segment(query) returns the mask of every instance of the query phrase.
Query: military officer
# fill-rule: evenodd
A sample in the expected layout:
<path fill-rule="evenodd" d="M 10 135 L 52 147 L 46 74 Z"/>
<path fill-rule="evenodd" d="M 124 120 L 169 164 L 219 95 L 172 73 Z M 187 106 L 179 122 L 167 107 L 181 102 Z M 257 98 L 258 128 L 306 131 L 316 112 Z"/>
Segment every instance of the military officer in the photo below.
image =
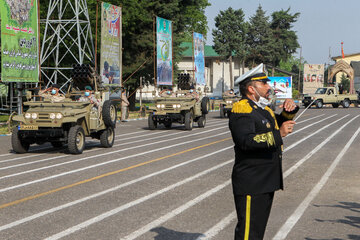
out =
<path fill-rule="evenodd" d="M 282 163 L 282 153 L 283 143 L 282 138 L 292 132 L 295 122 L 292 120 L 299 109 L 292 99 L 286 99 L 280 107 L 284 109 L 281 114 L 275 114 L 268 106 L 270 103 L 268 99 L 270 92 L 269 80 L 264 71 L 263 65 L 259 65 L 258 67 L 238 78 L 235 83 L 239 83 L 240 92 L 242 96 L 241 100 L 234 104 L 232 110 L 229 120 L 229 125 L 234 143 L 235 157 L 235 163 L 233 167 L 232 178 L 233 191 L 238 220 L 235 231 L 235 240 L 259 240 L 263 239 L 274 196 L 274 192 L 283 188 Z"/>

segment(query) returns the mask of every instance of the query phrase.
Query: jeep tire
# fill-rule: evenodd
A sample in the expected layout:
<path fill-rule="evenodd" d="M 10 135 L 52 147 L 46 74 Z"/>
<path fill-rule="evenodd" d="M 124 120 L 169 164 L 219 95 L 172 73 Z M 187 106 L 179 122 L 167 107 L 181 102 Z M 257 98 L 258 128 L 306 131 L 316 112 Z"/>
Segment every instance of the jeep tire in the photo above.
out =
<path fill-rule="evenodd" d="M 342 103 L 342 106 L 345 108 L 349 108 L 350 104 L 350 101 L 348 99 L 344 99 Z"/>
<path fill-rule="evenodd" d="M 223 106 L 221 103 L 220 108 L 220 116 L 221 118 L 225 118 L 224 104 Z"/>
<path fill-rule="evenodd" d="M 106 100 L 103 105 L 102 108 L 102 114 L 103 120 L 106 126 L 110 126 L 114 128 L 115 128 L 116 124 L 117 116 L 117 112 L 116 107 L 112 101 L 108 100 Z"/>
<path fill-rule="evenodd" d="M 185 114 L 185 130 L 192 130 L 193 124 L 193 115 L 191 111 L 187 112 Z"/>
<path fill-rule="evenodd" d="M 78 125 L 75 125 L 70 128 L 68 135 L 68 149 L 71 154 L 81 154 L 83 151 L 85 147 L 85 135 L 84 131 L 82 127 Z"/>
<path fill-rule="evenodd" d="M 200 128 L 204 128 L 206 124 L 206 115 L 201 115 L 203 116 L 199 117 L 197 123 L 198 123 L 198 127 Z"/>
<path fill-rule="evenodd" d="M 157 126 L 157 122 L 153 120 L 152 113 L 150 113 L 148 117 L 148 126 L 150 130 L 154 130 Z"/>
<path fill-rule="evenodd" d="M 210 109 L 210 102 L 208 97 L 203 97 L 201 101 L 201 108 L 202 114 L 208 114 L 208 113 Z"/>
<path fill-rule="evenodd" d="M 21 137 L 19 133 L 18 127 L 17 126 L 13 128 L 11 139 L 12 145 L 12 149 L 13 147 L 14 152 L 19 153 L 24 153 L 28 152 L 29 147 L 30 145 L 29 143 L 24 141 Z"/>
<path fill-rule="evenodd" d="M 113 146 L 114 142 L 115 136 L 114 128 L 110 126 L 109 127 L 101 132 L 100 136 L 100 140 L 101 146 L 105 148 L 109 148 Z"/>
<path fill-rule="evenodd" d="M 322 100 L 317 100 L 316 103 L 316 108 L 322 108 L 323 106 L 323 104 Z"/>

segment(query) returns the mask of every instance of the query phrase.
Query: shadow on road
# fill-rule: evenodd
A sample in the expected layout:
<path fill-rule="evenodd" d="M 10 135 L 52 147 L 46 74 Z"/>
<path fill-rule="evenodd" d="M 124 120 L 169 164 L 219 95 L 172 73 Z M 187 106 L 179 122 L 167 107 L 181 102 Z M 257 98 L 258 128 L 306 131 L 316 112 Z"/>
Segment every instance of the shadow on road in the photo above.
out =
<path fill-rule="evenodd" d="M 195 240 L 199 237 L 203 236 L 203 234 L 199 233 L 192 233 L 180 232 L 165 228 L 166 227 L 158 227 L 150 230 L 152 232 L 154 232 L 158 234 L 158 235 L 154 237 L 154 240 L 167 240 L 171 239 L 182 240 Z"/>
<path fill-rule="evenodd" d="M 344 224 L 360 229 L 360 217 L 358 217 L 358 216 L 360 212 L 360 204 L 355 202 L 339 202 L 339 204 L 331 205 L 313 205 L 316 207 L 325 207 L 336 208 L 340 208 L 351 211 L 356 213 L 357 216 L 344 216 L 344 218 L 340 219 L 314 219 L 318 222 L 339 223 Z M 357 235 L 349 234 L 347 239 L 354 240 L 360 240 L 360 235 Z M 323 239 L 305 238 L 305 240 L 344 240 L 339 238 L 327 239 Z"/>

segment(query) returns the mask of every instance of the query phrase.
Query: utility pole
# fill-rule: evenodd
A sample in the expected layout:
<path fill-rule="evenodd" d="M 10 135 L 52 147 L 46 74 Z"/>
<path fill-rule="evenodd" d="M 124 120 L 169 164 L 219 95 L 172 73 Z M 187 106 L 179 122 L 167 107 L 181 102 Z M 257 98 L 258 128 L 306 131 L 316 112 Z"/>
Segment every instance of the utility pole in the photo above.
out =
<path fill-rule="evenodd" d="M 328 65 L 328 69 L 327 74 L 328 84 L 330 83 L 329 74 L 330 76 L 329 71 L 330 73 L 330 68 L 331 54 L 331 47 L 329 47 L 329 52 Z"/>
<path fill-rule="evenodd" d="M 140 101 L 139 99 L 140 103 L 140 110 L 142 106 L 142 92 L 143 86 L 142 85 L 143 77 L 140 77 Z"/>
<path fill-rule="evenodd" d="M 300 47 L 300 60 L 299 65 L 298 69 L 299 67 L 298 80 L 298 88 L 299 94 L 300 92 L 301 87 L 300 89 L 301 81 L 301 74 L 302 58 L 302 47 Z"/>

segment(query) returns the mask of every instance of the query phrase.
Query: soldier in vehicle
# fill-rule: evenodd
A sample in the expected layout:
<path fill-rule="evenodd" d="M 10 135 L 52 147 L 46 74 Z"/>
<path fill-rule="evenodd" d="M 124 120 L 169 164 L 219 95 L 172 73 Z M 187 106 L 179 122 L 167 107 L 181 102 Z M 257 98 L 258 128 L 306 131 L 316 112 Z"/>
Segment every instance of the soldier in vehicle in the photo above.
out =
<path fill-rule="evenodd" d="M 167 87 L 169 88 L 164 89 L 159 93 L 160 97 L 176 97 L 176 94 L 172 91 L 172 87 Z"/>
<path fill-rule="evenodd" d="M 52 86 L 46 89 L 42 90 L 39 91 L 39 96 L 45 98 L 43 99 L 48 99 L 53 102 L 60 102 L 64 100 L 65 98 L 65 96 L 64 95 L 59 93 L 59 85 L 57 84 L 52 84 Z"/>
<path fill-rule="evenodd" d="M 85 89 L 84 95 L 80 97 L 78 101 L 81 102 L 91 102 L 89 103 L 94 104 L 94 108 L 95 107 L 98 109 L 100 107 L 100 103 L 102 103 L 92 94 L 92 90 L 91 86 L 86 86 Z"/>
<path fill-rule="evenodd" d="M 195 98 L 197 102 L 199 99 L 199 95 L 196 91 L 195 87 L 193 86 L 191 86 L 189 92 L 185 95 L 186 97 Z"/>
<path fill-rule="evenodd" d="M 229 90 L 224 92 L 225 97 L 226 96 L 233 97 L 235 96 L 235 93 L 233 89 L 231 89 Z"/>

